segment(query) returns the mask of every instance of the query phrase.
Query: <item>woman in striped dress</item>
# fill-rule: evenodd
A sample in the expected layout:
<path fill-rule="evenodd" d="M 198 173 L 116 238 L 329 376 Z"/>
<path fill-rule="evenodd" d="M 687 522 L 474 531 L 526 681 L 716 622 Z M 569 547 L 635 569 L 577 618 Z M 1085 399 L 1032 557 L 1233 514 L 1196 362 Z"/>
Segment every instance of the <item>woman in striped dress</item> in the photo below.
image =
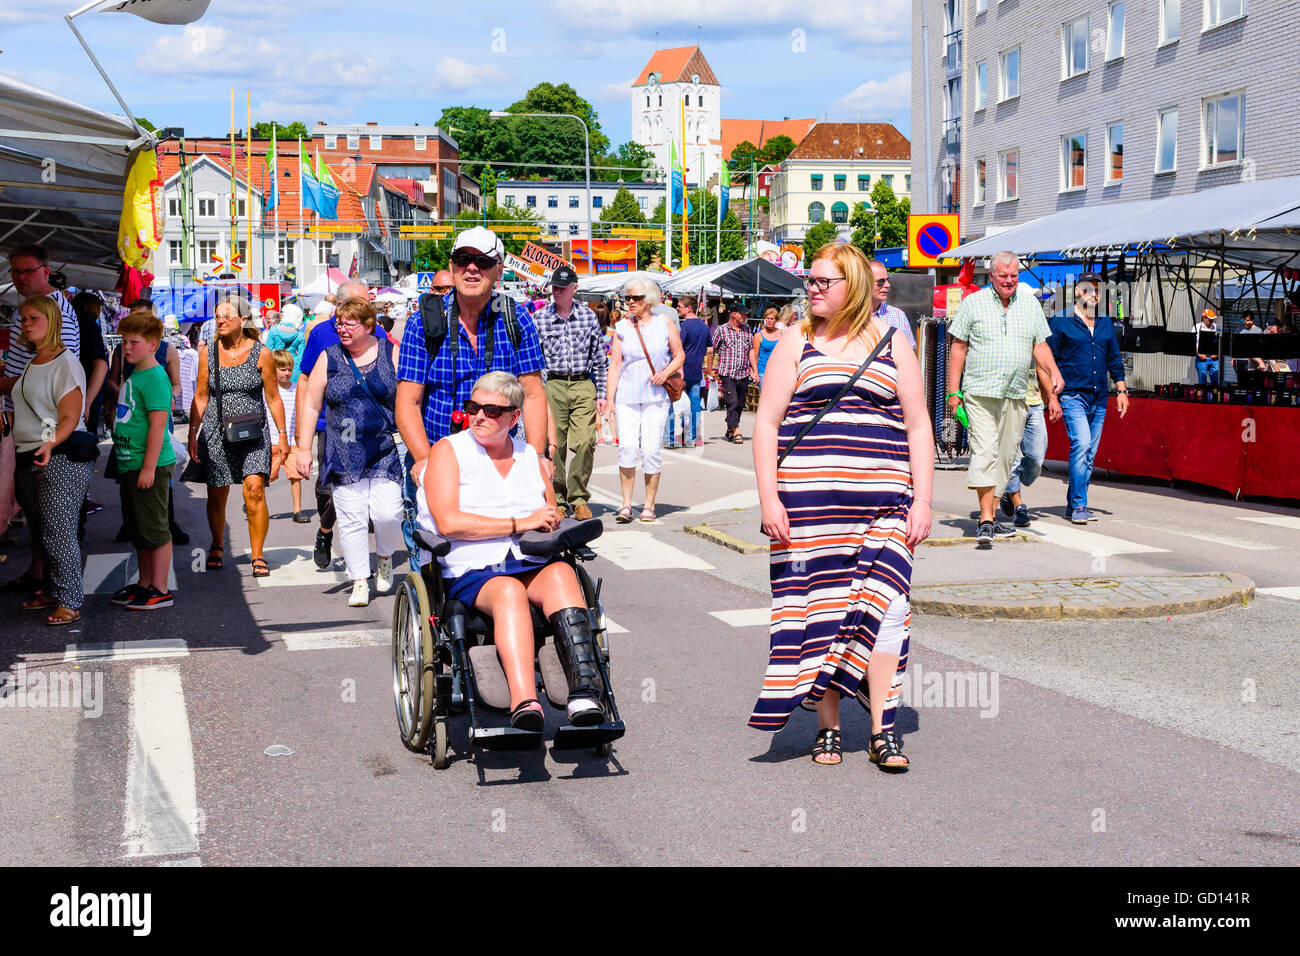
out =
<path fill-rule="evenodd" d="M 885 334 L 886 326 L 870 314 L 874 277 L 867 258 L 855 247 L 843 243 L 824 246 L 815 254 L 808 281 L 812 317 L 786 330 L 768 362 L 755 425 L 754 452 L 764 531 L 772 538 L 770 575 L 773 594 L 770 663 L 749 726 L 773 732 L 783 727 L 797 706 L 817 711 L 819 724 L 812 760 L 829 766 L 841 762 L 839 697 L 856 697 L 871 716 L 870 758 L 884 771 L 904 771 L 909 767 L 892 727 L 907 658 L 912 551 L 930 532 L 934 448 L 918 362 L 912 350 L 889 341 L 851 389 L 797 445 L 778 469 L 777 458 L 804 424 L 841 389 Z"/>

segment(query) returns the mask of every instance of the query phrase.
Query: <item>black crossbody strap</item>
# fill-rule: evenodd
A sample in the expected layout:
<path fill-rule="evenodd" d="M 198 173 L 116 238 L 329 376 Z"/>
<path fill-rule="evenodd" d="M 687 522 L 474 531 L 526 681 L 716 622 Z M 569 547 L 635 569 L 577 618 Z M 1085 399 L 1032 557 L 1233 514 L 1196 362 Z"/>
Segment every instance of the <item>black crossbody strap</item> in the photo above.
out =
<path fill-rule="evenodd" d="M 365 393 L 368 398 L 381 413 L 387 428 L 390 432 L 396 430 L 396 425 L 393 419 L 393 412 L 379 401 L 360 372 L 358 367 L 346 347 L 340 345 L 340 350 L 350 369 L 357 383 Z M 377 349 L 382 349 L 382 343 L 377 342 Z M 378 353 L 375 361 L 379 361 Z"/>
<path fill-rule="evenodd" d="M 822 417 L 835 407 L 851 389 L 858 379 L 874 361 L 895 332 L 894 326 L 889 326 L 871 353 L 842 387 L 796 434 L 778 458 L 778 467 L 803 437 L 820 421 Z"/>

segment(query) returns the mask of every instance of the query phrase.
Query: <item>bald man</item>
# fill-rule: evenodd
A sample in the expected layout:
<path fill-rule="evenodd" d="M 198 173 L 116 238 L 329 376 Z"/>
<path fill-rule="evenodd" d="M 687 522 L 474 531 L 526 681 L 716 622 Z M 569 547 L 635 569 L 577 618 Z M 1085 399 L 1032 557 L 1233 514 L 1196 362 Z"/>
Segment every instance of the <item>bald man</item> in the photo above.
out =
<path fill-rule="evenodd" d="M 432 291 L 437 294 L 444 295 L 451 291 L 453 287 L 453 277 L 449 270 L 444 269 L 436 272 L 433 278 L 433 286 Z"/>

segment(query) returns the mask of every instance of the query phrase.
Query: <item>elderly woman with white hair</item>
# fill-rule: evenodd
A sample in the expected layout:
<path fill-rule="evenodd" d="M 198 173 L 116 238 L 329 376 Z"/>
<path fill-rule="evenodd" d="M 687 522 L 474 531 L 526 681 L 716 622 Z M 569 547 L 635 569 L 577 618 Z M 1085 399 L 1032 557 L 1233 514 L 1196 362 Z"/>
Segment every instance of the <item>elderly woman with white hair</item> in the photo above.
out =
<path fill-rule="evenodd" d="M 656 520 L 655 505 L 662 467 L 662 438 L 671 403 L 664 384 L 684 363 L 684 353 L 677 327 L 652 309 L 661 302 L 661 290 L 655 282 L 642 278 L 633 278 L 622 288 L 629 307 L 628 315 L 615 325 L 610 352 L 606 394 L 614 399 L 620 443 L 618 457 L 622 502 L 615 521 L 626 524 L 632 520 L 632 499 L 638 451 L 644 475 L 646 497 L 640 520 L 648 523 Z"/>

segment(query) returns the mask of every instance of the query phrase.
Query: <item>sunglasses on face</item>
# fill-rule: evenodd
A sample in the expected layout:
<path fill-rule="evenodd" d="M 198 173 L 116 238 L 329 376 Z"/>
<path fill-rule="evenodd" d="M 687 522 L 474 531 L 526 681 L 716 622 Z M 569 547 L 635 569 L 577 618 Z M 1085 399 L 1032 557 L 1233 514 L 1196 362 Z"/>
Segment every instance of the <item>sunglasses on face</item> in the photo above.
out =
<path fill-rule="evenodd" d="M 490 419 L 496 420 L 506 413 L 515 410 L 515 406 L 491 404 L 483 404 L 470 400 L 466 400 L 463 405 L 464 412 L 470 416 L 474 416 L 480 411 Z"/>
<path fill-rule="evenodd" d="M 630 295 L 626 297 L 629 302 L 637 302 L 644 301 L 646 297 L 645 295 Z"/>
<path fill-rule="evenodd" d="M 875 279 L 875 284 L 877 288 L 882 287 L 887 284 L 889 284 L 889 278 L 887 277 Z"/>
<path fill-rule="evenodd" d="M 461 269 L 467 268 L 471 264 L 475 265 L 479 270 L 484 271 L 494 268 L 497 264 L 497 259 L 493 256 L 473 253 L 463 250 L 454 253 L 451 258 L 452 264 Z"/>
<path fill-rule="evenodd" d="M 453 286 L 448 285 L 446 286 L 434 286 L 433 289 L 434 292 L 440 294 L 444 294 L 452 290 Z"/>

